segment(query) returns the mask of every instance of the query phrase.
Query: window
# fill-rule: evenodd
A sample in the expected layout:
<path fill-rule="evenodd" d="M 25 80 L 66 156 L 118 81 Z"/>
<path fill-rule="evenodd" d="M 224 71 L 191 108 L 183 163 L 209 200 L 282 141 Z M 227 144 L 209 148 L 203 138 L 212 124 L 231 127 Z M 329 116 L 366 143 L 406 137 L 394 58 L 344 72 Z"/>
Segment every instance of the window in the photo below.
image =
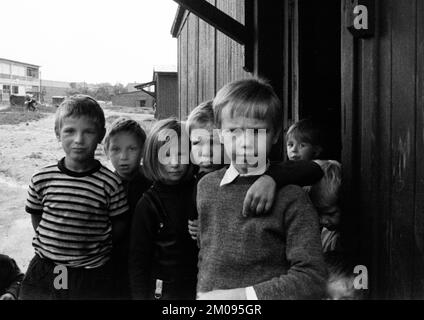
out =
<path fill-rule="evenodd" d="M 36 68 L 28 67 L 27 68 L 27 76 L 30 77 L 38 78 L 38 70 Z"/>
<path fill-rule="evenodd" d="M 3 85 L 3 92 L 9 94 L 10 92 L 10 85 Z"/>
<path fill-rule="evenodd" d="M 19 92 L 19 87 L 17 86 L 12 86 L 12 93 L 14 94 L 18 94 Z"/>
<path fill-rule="evenodd" d="M 138 101 L 140 102 L 140 107 L 145 107 L 146 105 L 146 100 L 142 100 Z"/>

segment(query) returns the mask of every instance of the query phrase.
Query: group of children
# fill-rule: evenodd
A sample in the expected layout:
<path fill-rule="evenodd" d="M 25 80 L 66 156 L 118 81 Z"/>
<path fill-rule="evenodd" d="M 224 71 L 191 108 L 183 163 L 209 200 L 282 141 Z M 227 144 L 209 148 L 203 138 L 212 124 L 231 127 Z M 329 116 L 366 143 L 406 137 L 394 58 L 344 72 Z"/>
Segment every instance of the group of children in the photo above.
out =
<path fill-rule="evenodd" d="M 341 165 L 335 161 L 318 161 L 321 147 L 313 127 L 307 120 L 296 123 L 287 132 L 287 153 L 290 161 L 275 162 L 268 159 L 271 149 L 279 140 L 283 119 L 281 103 L 271 86 L 261 79 L 252 78 L 229 83 L 220 90 L 212 101 L 205 102 L 194 109 L 185 124 L 172 118 L 156 122 L 147 135 L 139 124 L 131 119 L 121 118 L 112 123 L 106 134 L 104 113 L 98 103 L 88 96 L 76 95 L 64 101 L 56 112 L 55 131 L 66 157 L 32 175 L 25 210 L 31 214 L 35 235 L 33 241 L 35 253 L 22 282 L 19 299 L 320 299 L 325 297 L 329 269 L 324 260 L 324 252 L 340 250 L 337 227 L 341 214 L 337 202 L 341 179 Z M 114 173 L 95 159 L 95 149 L 104 139 L 105 152 L 114 168 Z M 66 267 L 67 286 L 57 288 L 57 265 Z"/>

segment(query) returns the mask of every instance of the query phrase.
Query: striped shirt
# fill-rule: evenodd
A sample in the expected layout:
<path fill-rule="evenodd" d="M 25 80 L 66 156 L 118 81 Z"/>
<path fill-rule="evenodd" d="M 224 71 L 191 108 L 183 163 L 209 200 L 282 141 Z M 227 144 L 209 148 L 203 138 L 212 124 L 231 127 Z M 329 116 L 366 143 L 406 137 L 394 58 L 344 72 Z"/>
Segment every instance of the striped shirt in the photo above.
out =
<path fill-rule="evenodd" d="M 109 260 L 112 247 L 112 234 L 111 217 L 126 213 L 129 209 L 125 192 L 120 179 L 111 171 L 96 161 L 96 167 L 87 172 L 81 173 L 71 171 L 64 167 L 64 158 L 56 164 L 45 167 L 32 176 L 28 191 L 28 197 L 26 203 L 26 211 L 33 215 L 40 215 L 41 219 L 32 243 L 36 253 L 40 256 L 51 260 L 57 264 L 73 267 L 95 268 L 103 265 Z"/>

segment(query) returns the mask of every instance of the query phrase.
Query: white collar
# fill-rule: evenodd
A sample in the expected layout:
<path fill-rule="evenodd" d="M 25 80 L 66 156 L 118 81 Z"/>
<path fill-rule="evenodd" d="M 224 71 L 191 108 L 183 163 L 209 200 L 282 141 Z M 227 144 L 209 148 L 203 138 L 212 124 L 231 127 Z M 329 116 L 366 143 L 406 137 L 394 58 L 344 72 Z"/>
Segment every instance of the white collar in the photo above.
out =
<path fill-rule="evenodd" d="M 265 167 L 257 168 L 251 170 L 250 169 L 248 173 L 244 174 L 240 174 L 234 166 L 232 162 L 229 167 L 226 171 L 220 183 L 220 187 L 231 183 L 239 176 L 254 176 L 263 175 L 267 170 L 269 166 L 269 161 L 268 161 Z"/>

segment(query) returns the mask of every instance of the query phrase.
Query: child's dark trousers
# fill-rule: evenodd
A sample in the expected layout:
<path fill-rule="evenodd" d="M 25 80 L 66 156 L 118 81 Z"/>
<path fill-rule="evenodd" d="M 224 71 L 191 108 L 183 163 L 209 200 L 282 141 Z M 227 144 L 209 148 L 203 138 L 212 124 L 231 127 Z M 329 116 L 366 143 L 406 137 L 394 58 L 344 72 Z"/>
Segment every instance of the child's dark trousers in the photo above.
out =
<path fill-rule="evenodd" d="M 112 296 L 112 272 L 111 263 L 106 263 L 106 265 L 96 268 L 89 269 L 85 268 L 75 268 L 67 267 L 66 269 L 62 266 L 58 266 L 48 259 L 41 258 L 36 254 L 29 265 L 24 279 L 22 283 L 19 299 L 26 300 L 79 300 L 110 299 Z"/>

